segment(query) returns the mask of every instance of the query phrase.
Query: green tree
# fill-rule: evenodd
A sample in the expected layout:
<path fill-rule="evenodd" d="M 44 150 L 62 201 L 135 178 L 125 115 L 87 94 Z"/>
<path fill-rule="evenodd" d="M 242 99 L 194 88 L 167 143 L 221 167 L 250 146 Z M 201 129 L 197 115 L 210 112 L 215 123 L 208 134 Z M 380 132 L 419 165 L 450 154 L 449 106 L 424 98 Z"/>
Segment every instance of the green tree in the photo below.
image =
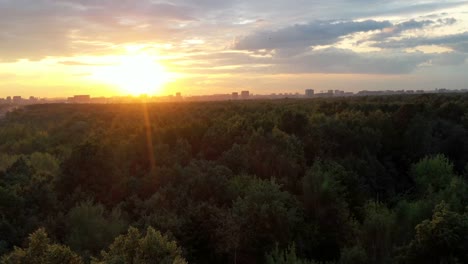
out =
<path fill-rule="evenodd" d="M 100 202 L 111 202 L 112 196 L 112 191 L 113 183 L 117 181 L 118 171 L 118 164 L 114 163 L 114 159 L 110 147 L 102 143 L 98 143 L 96 139 L 92 139 L 74 148 L 69 158 L 64 161 L 61 166 L 62 172 L 57 179 L 56 188 L 61 197 L 65 197 L 69 198 L 71 194 L 77 191 L 85 192 L 87 197 L 91 196 L 96 200 Z"/>
<path fill-rule="evenodd" d="M 350 214 L 347 201 L 347 190 L 341 180 L 348 175 L 343 167 L 336 163 L 332 162 L 325 162 L 318 160 L 314 164 L 303 179 L 303 195 L 304 205 L 307 217 L 311 222 L 315 224 L 318 230 L 316 241 L 318 245 L 315 252 L 324 258 L 315 258 L 318 260 L 327 260 L 336 259 L 339 253 L 339 249 L 354 238 L 354 225 L 350 218 Z"/>
<path fill-rule="evenodd" d="M 365 250 L 359 245 L 356 245 L 356 246 L 344 248 L 341 251 L 340 259 L 338 263 L 341 264 L 365 264 L 369 263 L 368 257 Z"/>
<path fill-rule="evenodd" d="M 296 249 L 295 244 L 293 244 L 289 246 L 284 250 L 280 251 L 277 244 L 275 248 L 275 249 L 266 255 L 266 264 L 313 264 L 317 262 L 315 262 L 302 259 L 299 258 L 296 253 Z"/>
<path fill-rule="evenodd" d="M 145 235 L 141 234 L 136 228 L 130 227 L 126 235 L 122 235 L 116 238 L 110 246 L 108 251 L 102 251 L 100 259 L 96 259 L 91 263 L 98 264 L 143 264 L 150 263 L 173 264 L 185 264 L 186 262 L 182 256 L 182 250 L 177 246 L 176 242 L 172 241 L 166 236 L 155 230 L 151 227 L 148 228 Z"/>
<path fill-rule="evenodd" d="M 416 226 L 416 234 L 413 240 L 405 247 L 401 250 L 399 258 L 399 263 L 432 263 L 436 264 L 443 263 L 468 263 L 468 213 L 461 214 L 451 211 L 446 203 L 443 202 L 436 206 L 432 219 L 426 220 Z"/>
<path fill-rule="evenodd" d="M 0 171 L 4 171 L 12 165 L 19 157 L 15 155 L 11 155 L 5 154 L 1 153 L 3 154 L 0 154 Z"/>
<path fill-rule="evenodd" d="M 281 187 L 273 180 L 262 180 L 249 177 L 236 177 L 231 182 L 233 188 L 238 190 L 237 194 L 232 206 L 232 218 L 231 224 L 236 225 L 240 231 L 238 239 L 232 239 L 235 243 L 230 244 L 235 246 L 238 242 L 240 254 L 245 254 L 259 258 L 263 258 L 266 251 L 273 249 L 275 242 L 282 244 L 287 244 L 292 239 L 298 225 L 301 220 L 301 211 L 295 198 L 287 192 L 281 190 Z"/>
<path fill-rule="evenodd" d="M 346 171 L 339 164 L 331 162 L 324 162 L 319 160 L 314 163 L 313 167 L 309 170 L 303 180 L 303 187 L 304 203 L 307 209 L 314 217 L 323 221 L 339 221 L 348 216 L 346 198 L 347 192 L 346 188 L 342 183 L 341 179 L 346 177 Z"/>
<path fill-rule="evenodd" d="M 58 159 L 48 153 L 44 153 L 36 152 L 32 154 L 31 154 L 29 158 L 29 163 L 31 167 L 35 169 L 36 172 L 50 174 L 55 177 L 56 176 L 57 176 L 60 169 Z"/>
<path fill-rule="evenodd" d="M 70 210 L 66 217 L 67 234 L 65 240 L 67 244 L 74 250 L 85 256 L 89 256 L 97 253 L 111 243 L 113 239 L 123 231 L 126 226 L 125 222 L 121 218 L 121 214 L 119 209 L 114 209 L 111 213 L 107 212 L 101 204 L 94 204 L 88 201 L 80 204 Z"/>
<path fill-rule="evenodd" d="M 365 218 L 360 231 L 360 241 L 366 252 L 369 263 L 373 263 L 377 264 L 382 263 L 390 263 L 393 251 L 394 239 L 392 235 L 396 225 L 395 216 L 393 212 L 388 209 L 385 205 L 379 203 L 371 202 L 365 208 Z"/>
<path fill-rule="evenodd" d="M 431 157 L 426 157 L 411 167 L 411 173 L 416 183 L 418 189 L 420 193 L 429 195 L 437 192 L 449 185 L 450 181 L 454 176 L 453 168 L 453 164 L 443 155 L 439 155 L 441 154 Z"/>
<path fill-rule="evenodd" d="M 52 244 L 45 230 L 43 229 L 39 229 L 28 237 L 28 244 L 26 248 L 15 248 L 14 251 L 2 257 L 1 262 L 3 264 L 81 264 L 83 263 L 80 257 L 69 248 L 58 244 Z"/>

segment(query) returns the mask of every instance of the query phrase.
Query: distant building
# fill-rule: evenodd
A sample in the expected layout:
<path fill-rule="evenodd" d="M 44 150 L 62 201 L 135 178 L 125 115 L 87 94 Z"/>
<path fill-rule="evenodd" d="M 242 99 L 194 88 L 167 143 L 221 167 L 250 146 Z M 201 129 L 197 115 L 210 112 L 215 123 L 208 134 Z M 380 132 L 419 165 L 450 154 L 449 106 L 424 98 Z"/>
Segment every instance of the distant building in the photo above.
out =
<path fill-rule="evenodd" d="M 90 103 L 91 101 L 91 96 L 89 95 L 76 95 L 68 99 L 68 101 L 71 103 Z"/>
<path fill-rule="evenodd" d="M 338 96 L 342 96 L 346 93 L 345 92 L 340 90 L 336 90 L 335 89 L 334 94 Z"/>
<path fill-rule="evenodd" d="M 20 96 L 14 96 L 12 100 L 14 104 L 20 104 L 22 101 L 22 97 Z"/>
<path fill-rule="evenodd" d="M 91 102 L 93 103 L 100 104 L 104 104 L 108 103 L 108 99 L 105 97 L 93 97 L 92 99 L 91 97 Z"/>
<path fill-rule="evenodd" d="M 231 96 L 233 100 L 235 100 L 239 99 L 239 93 L 237 92 L 233 92 Z"/>
<path fill-rule="evenodd" d="M 436 92 L 439 93 L 447 93 L 448 91 L 448 90 L 444 88 L 443 88 L 436 89 Z"/>
<path fill-rule="evenodd" d="M 12 103 L 12 99 L 11 96 L 8 96 L 6 99 L 6 103 L 11 104 Z"/>
<path fill-rule="evenodd" d="M 305 92 L 305 96 L 311 98 L 309 97 L 313 97 L 315 92 L 313 89 L 306 89 Z"/>
<path fill-rule="evenodd" d="M 248 91 L 242 91 L 241 94 L 242 99 L 248 99 L 250 96 L 250 92 Z"/>

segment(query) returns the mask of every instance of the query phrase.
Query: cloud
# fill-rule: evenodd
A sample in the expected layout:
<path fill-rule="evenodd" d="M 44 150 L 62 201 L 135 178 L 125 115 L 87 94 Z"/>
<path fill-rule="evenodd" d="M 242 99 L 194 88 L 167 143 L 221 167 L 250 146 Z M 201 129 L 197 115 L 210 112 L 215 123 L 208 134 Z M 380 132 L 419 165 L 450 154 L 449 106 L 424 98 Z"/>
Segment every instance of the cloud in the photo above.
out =
<path fill-rule="evenodd" d="M 377 52 L 355 52 L 349 49 L 328 48 L 314 50 L 293 56 L 287 57 L 278 55 L 274 52 L 266 53 L 262 55 L 246 51 L 215 53 L 197 54 L 187 57 L 186 63 L 178 65 L 172 64 L 170 60 L 164 62 L 179 71 L 196 74 L 270 74 L 274 75 L 281 74 L 356 74 L 403 75 L 410 74 L 422 68 L 454 66 L 464 64 L 467 56 L 461 53 L 448 52 L 442 53 L 404 52 L 387 51 Z"/>
<path fill-rule="evenodd" d="M 76 61 L 59 61 L 58 64 L 60 64 L 68 66 L 109 66 L 114 64 L 94 63 L 88 63 Z"/>
<path fill-rule="evenodd" d="M 464 64 L 466 60 L 468 57 L 468 55 L 463 53 L 457 52 L 446 52 L 437 55 L 431 60 L 431 64 L 436 65 L 443 66 L 447 66 L 460 65 Z"/>
<path fill-rule="evenodd" d="M 368 41 L 380 42 L 384 41 L 389 38 L 396 37 L 400 36 L 403 33 L 414 30 L 422 30 L 431 26 L 435 28 L 436 27 L 442 27 L 451 25 L 455 24 L 457 20 L 454 18 L 447 18 L 443 19 L 439 18 L 432 20 L 417 20 L 413 19 L 399 23 L 395 24 L 392 26 L 383 30 L 379 33 L 374 34 L 371 38 L 362 40 L 357 43 L 359 44 L 364 43 Z"/>
<path fill-rule="evenodd" d="M 361 16 L 385 16 L 392 15 L 405 16 L 442 10 L 459 7 L 468 5 L 466 1 L 430 1 L 418 3 L 414 3 L 397 1 L 384 1 L 387 3 L 378 3 L 371 8 L 370 9 L 366 8 L 360 12 L 356 12 Z"/>
<path fill-rule="evenodd" d="M 377 34 L 372 37 L 371 40 L 376 41 L 380 41 L 390 37 L 397 36 L 406 31 L 411 30 L 417 29 L 421 29 L 430 25 L 434 25 L 432 24 L 436 23 L 432 20 L 427 20 L 417 21 L 413 19 L 411 19 L 411 20 L 400 23 L 388 28 L 380 33 Z"/>
<path fill-rule="evenodd" d="M 307 24 L 299 24 L 289 27 L 282 28 L 275 31 L 261 31 L 245 37 L 241 39 L 235 44 L 234 48 L 240 50 L 260 50 L 264 49 L 268 50 L 281 49 L 304 49 L 311 46 L 326 45 L 335 43 L 340 38 L 347 35 L 358 32 L 366 32 L 376 30 L 380 30 L 392 26 L 391 22 L 385 21 L 381 21 L 367 20 L 360 22 L 349 21 L 345 22 L 330 21 L 322 22 L 318 21 Z"/>
<path fill-rule="evenodd" d="M 287 60 L 275 67 L 278 72 L 289 73 L 326 73 L 367 74 L 406 74 L 410 73 L 416 69 L 418 65 L 430 59 L 430 55 L 419 53 L 378 53 L 374 52 L 364 53 L 358 53 L 348 50 L 329 48 L 331 49 L 318 50 L 306 55 Z"/>
<path fill-rule="evenodd" d="M 462 33 L 442 36 L 432 37 L 412 37 L 406 38 L 399 40 L 392 40 L 384 42 L 380 42 L 373 45 L 373 46 L 381 48 L 392 49 L 401 49 L 429 45 L 443 46 L 448 47 L 460 52 L 468 52 L 468 31 Z"/>
<path fill-rule="evenodd" d="M 428 27 L 442 27 L 452 25 L 457 21 L 455 18 L 442 18 L 431 20 L 418 20 L 412 19 L 398 23 L 392 23 L 388 21 L 377 21 L 373 20 L 357 21 L 318 21 L 305 24 L 300 24 L 275 30 L 265 30 L 256 32 L 242 38 L 235 43 L 234 48 L 240 50 L 275 50 L 285 56 L 291 56 L 299 54 L 311 47 L 323 45 L 331 45 L 335 44 L 345 37 L 355 33 L 363 33 L 377 31 L 368 39 L 364 39 L 356 43 L 360 44 L 369 41 L 380 42 L 392 37 L 400 36 L 402 33 L 413 30 L 421 30 Z"/>
<path fill-rule="evenodd" d="M 384 1 L 356 0 L 331 0 L 326 2 L 315 0 L 298 0 L 293 3 L 281 0 L 260 0 L 256 1 L 238 0 L 219 1 L 215 0 L 83 0 L 0 0 L 0 61 L 14 61 L 20 59 L 40 60 L 46 57 L 64 57 L 68 56 L 112 54 L 122 45 L 133 44 L 170 44 L 174 47 L 173 52 L 183 53 L 190 48 L 182 45 L 185 39 L 204 39 L 203 49 L 216 52 L 233 48 L 237 50 L 275 50 L 278 57 L 291 57 L 299 55 L 318 45 L 331 45 L 354 33 L 379 32 L 386 28 L 391 30 L 374 34 L 375 46 L 391 37 L 397 36 L 406 31 L 427 27 L 451 25 L 448 21 L 432 20 L 413 20 L 407 17 L 397 22 L 381 21 L 377 18 L 364 20 L 369 17 L 398 12 L 411 13 L 439 11 L 449 7 L 459 6 L 464 3 L 457 1 L 426 1 L 422 3 L 410 4 L 395 0 Z M 467 49 L 463 42 L 449 44 L 455 49 L 461 52 Z M 261 23 L 245 23 L 245 21 L 261 21 Z M 236 36 L 244 36 L 236 41 Z M 388 45 L 398 45 L 389 41 Z"/>
<path fill-rule="evenodd" d="M 38 60 L 48 56 L 69 56 L 85 53 L 92 54 L 103 50 L 107 46 L 107 52 L 111 51 L 110 47 L 116 44 L 127 43 L 164 41 L 180 31 L 171 27 L 176 21 L 193 21 L 192 11 L 190 7 L 176 5 L 168 3 L 156 3 L 152 1 L 132 1 L 128 0 L 118 1 L 103 0 L 97 1 L 78 0 L 80 1 L 62 0 L 1 0 L 0 5 L 0 25 L 2 29 L 0 33 L 0 60 L 11 61 L 22 59 Z"/>

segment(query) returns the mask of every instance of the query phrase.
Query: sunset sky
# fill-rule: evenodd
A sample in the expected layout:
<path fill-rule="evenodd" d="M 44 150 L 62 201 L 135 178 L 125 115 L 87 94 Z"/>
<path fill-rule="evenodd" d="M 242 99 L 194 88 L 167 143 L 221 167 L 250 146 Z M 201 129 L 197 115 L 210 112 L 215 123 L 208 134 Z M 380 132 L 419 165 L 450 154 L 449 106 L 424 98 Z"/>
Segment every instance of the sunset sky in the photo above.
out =
<path fill-rule="evenodd" d="M 180 92 L 186 95 L 225 93 L 247 89 L 254 93 L 302 92 L 308 87 L 316 90 L 339 89 L 346 91 L 400 89 L 468 88 L 468 1 L 340 0 L 165 0 L 0 0 L 0 97 L 14 95 L 48 97 L 63 97 L 81 93 L 102 96 L 149 94 L 162 95 Z"/>

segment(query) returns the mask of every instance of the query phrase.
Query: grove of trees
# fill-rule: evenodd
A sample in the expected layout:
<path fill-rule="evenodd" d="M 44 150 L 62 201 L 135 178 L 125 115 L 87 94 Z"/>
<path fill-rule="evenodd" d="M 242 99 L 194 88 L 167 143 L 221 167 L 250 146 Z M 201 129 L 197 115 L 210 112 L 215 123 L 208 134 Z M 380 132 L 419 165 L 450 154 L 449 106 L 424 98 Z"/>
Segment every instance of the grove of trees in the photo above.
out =
<path fill-rule="evenodd" d="M 32 105 L 8 113 L 0 122 L 0 264 L 86 263 L 101 264 L 134 263 L 266 263 L 270 264 L 313 263 L 359 264 L 366 263 L 468 263 L 468 94 L 414 95 L 298 100 L 96 105 Z"/>

